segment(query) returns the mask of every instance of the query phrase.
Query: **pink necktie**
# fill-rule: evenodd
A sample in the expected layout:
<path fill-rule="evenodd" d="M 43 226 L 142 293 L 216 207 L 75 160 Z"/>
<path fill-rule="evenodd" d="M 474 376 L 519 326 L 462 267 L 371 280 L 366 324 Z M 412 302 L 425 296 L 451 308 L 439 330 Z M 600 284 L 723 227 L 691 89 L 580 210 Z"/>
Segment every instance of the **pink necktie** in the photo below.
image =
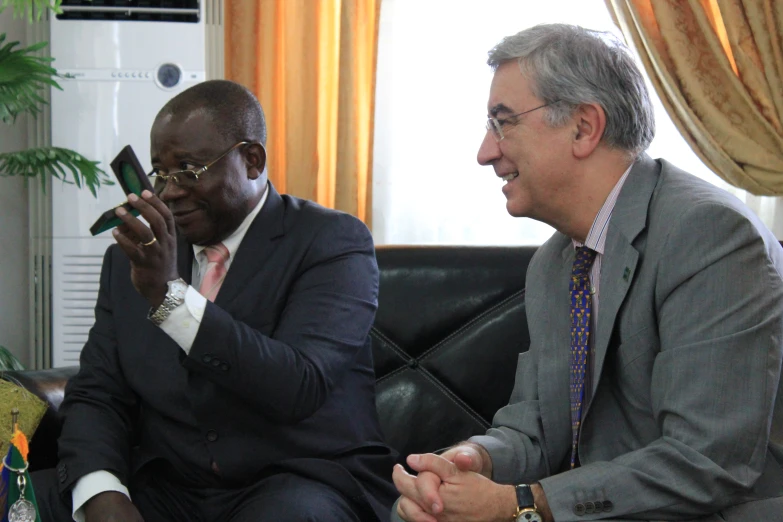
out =
<path fill-rule="evenodd" d="M 199 289 L 199 292 L 210 301 L 214 301 L 219 290 L 226 275 L 227 270 L 225 264 L 229 257 L 229 250 L 221 243 L 205 247 L 203 251 L 207 258 L 208 262 L 204 276 Z"/>

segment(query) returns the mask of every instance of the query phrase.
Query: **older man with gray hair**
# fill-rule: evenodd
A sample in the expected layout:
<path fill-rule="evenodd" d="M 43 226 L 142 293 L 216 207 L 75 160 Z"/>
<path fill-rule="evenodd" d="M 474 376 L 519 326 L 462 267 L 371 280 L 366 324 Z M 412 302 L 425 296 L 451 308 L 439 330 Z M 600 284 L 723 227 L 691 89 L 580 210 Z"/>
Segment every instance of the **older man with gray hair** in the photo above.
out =
<path fill-rule="evenodd" d="M 438 455 L 410 455 L 407 460 L 416 477 L 397 465 L 393 479 L 402 496 L 392 514 L 409 522 L 630 520 L 783 521 L 783 404 L 780 400 L 783 341 L 783 249 L 768 229 L 734 197 L 660 159 L 654 160 L 644 153 L 654 135 L 653 113 L 645 84 L 627 49 L 608 35 L 569 25 L 540 25 L 506 38 L 490 52 L 489 63 L 495 72 L 489 95 L 487 131 L 477 157 L 503 180 L 507 211 L 515 217 L 529 217 L 549 224 L 557 230 L 532 259 L 527 274 L 526 305 L 531 345 L 520 357 L 510 404 L 497 412 L 491 429 Z"/>

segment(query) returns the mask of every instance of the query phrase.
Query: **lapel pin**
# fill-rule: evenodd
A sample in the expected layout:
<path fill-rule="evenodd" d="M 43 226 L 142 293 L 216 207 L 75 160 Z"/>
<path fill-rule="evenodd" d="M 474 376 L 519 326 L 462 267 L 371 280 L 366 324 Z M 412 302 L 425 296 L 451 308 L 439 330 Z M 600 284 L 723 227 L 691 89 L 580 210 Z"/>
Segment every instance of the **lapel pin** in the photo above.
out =
<path fill-rule="evenodd" d="M 630 269 L 629 267 L 625 267 L 623 275 L 623 280 L 628 282 L 630 274 Z"/>

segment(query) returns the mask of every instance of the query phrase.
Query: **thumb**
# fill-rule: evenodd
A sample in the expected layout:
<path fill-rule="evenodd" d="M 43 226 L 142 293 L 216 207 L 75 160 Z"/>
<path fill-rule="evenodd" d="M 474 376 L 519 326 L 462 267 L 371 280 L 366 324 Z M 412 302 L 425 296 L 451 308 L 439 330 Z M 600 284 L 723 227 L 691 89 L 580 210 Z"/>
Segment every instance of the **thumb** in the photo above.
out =
<path fill-rule="evenodd" d="M 481 456 L 478 452 L 471 448 L 463 450 L 456 454 L 453 462 L 460 471 L 468 471 L 480 473 L 482 469 L 482 461 Z"/>

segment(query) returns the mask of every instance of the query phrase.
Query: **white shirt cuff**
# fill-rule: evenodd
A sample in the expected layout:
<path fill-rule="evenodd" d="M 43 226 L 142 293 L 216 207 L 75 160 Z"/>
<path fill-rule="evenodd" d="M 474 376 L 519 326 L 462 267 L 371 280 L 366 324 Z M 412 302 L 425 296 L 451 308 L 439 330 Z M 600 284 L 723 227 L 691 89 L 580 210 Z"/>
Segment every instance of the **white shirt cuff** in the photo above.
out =
<path fill-rule="evenodd" d="M 130 499 L 129 491 L 112 473 L 103 470 L 99 470 L 88 474 L 82 477 L 77 481 L 72 493 L 73 512 L 72 515 L 75 522 L 85 522 L 84 504 L 93 497 L 101 493 L 109 491 L 114 491 L 122 493 Z"/>
<path fill-rule="evenodd" d="M 203 296 L 193 287 L 189 286 L 185 294 L 184 304 L 179 306 L 173 310 L 167 318 L 161 323 L 160 328 L 167 334 L 188 354 L 192 346 L 198 332 L 207 304 L 207 299 Z"/>

